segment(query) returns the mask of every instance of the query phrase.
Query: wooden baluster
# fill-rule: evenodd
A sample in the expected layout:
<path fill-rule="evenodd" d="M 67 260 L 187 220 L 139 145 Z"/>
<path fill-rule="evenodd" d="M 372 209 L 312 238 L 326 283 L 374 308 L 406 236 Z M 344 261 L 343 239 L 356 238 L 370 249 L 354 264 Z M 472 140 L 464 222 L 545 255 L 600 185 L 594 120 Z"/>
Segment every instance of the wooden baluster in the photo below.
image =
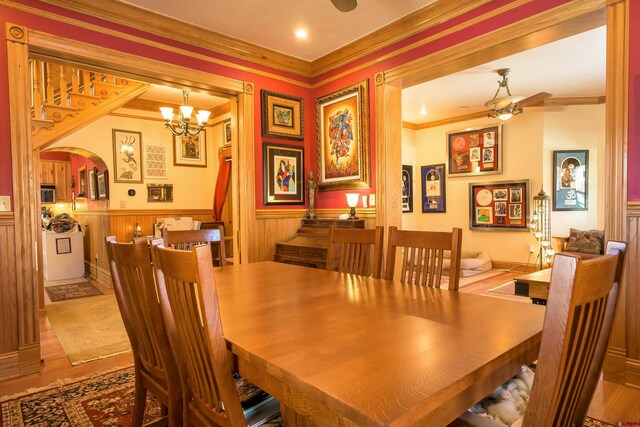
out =
<path fill-rule="evenodd" d="M 34 118 L 37 119 L 44 119 L 43 107 L 43 94 L 42 90 L 43 78 L 43 70 L 42 72 L 43 63 L 38 60 L 32 60 L 33 68 L 33 96 Z"/>
<path fill-rule="evenodd" d="M 72 77 L 71 75 L 72 83 L 72 93 L 80 93 L 79 86 L 79 72 L 78 68 L 74 67 L 72 69 Z"/>
<path fill-rule="evenodd" d="M 84 70 L 82 72 L 83 77 L 82 86 L 83 84 L 83 89 L 82 93 L 83 93 L 87 95 L 92 95 L 91 76 L 91 75 L 90 71 Z"/>
<path fill-rule="evenodd" d="M 69 105 L 68 100 L 67 91 L 68 91 L 66 75 L 66 70 L 64 66 L 60 64 L 59 69 L 60 77 L 59 81 L 60 105 L 67 106 Z"/>
<path fill-rule="evenodd" d="M 45 103 L 55 104 L 54 93 L 54 85 L 52 73 L 52 64 L 45 63 L 46 83 L 46 94 Z"/>

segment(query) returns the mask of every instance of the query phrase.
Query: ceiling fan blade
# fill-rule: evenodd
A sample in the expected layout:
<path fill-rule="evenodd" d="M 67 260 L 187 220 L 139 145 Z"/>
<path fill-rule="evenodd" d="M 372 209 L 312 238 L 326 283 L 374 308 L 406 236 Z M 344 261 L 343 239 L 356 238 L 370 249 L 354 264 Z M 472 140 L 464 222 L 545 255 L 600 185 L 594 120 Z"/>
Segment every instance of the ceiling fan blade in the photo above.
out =
<path fill-rule="evenodd" d="M 533 106 L 540 105 L 544 102 L 545 99 L 550 98 L 552 94 L 545 92 L 540 92 L 517 102 L 517 106 L 521 108 L 529 106 Z"/>
<path fill-rule="evenodd" d="M 339 11 L 343 12 L 347 12 L 351 11 L 356 8 L 357 4 L 357 0 L 330 0 L 333 4 Z"/>

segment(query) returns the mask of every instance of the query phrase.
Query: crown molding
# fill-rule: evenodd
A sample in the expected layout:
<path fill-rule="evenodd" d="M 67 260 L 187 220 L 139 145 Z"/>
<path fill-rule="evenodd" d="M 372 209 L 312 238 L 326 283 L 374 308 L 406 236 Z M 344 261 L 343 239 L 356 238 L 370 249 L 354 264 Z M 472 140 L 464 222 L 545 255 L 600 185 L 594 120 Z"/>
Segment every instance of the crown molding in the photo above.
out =
<path fill-rule="evenodd" d="M 311 74 L 311 66 L 309 62 L 243 41 L 150 11 L 114 0 L 102 0 L 98 2 L 93 0 L 39 0 L 44 3 L 81 13 L 113 23 L 188 44 L 194 46 L 283 71 L 306 77 Z"/>

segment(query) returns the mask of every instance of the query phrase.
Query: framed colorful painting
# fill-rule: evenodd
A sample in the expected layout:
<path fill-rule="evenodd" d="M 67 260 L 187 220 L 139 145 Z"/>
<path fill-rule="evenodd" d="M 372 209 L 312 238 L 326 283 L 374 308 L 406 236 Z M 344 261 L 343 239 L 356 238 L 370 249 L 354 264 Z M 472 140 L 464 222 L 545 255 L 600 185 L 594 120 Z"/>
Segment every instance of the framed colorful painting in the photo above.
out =
<path fill-rule="evenodd" d="M 190 135 L 174 136 L 174 165 L 178 166 L 207 167 L 207 162 L 205 138 L 206 133 L 203 131 L 194 136 Z"/>
<path fill-rule="evenodd" d="M 318 135 L 318 161 L 319 185 L 321 191 L 365 188 L 370 187 L 369 174 L 369 119 L 368 80 L 364 80 L 353 85 L 323 96 L 316 100 Z"/>
<path fill-rule="evenodd" d="M 223 144 L 226 146 L 230 145 L 232 141 L 232 135 L 231 120 L 227 120 L 223 122 Z"/>
<path fill-rule="evenodd" d="M 446 212 L 446 187 L 445 164 L 436 164 L 436 165 L 421 166 L 422 198 L 422 213 L 442 213 Z"/>
<path fill-rule="evenodd" d="M 553 201 L 553 211 L 583 211 L 588 209 L 588 170 L 589 150 L 562 150 L 560 151 L 553 151 L 553 168 L 554 172 L 553 179 L 554 184 Z"/>
<path fill-rule="evenodd" d="M 141 132 L 113 129 L 112 133 L 114 157 L 114 182 L 131 183 L 143 183 L 141 159 L 142 150 Z"/>
<path fill-rule="evenodd" d="M 272 92 L 263 89 L 261 90 L 262 100 L 262 135 L 266 136 L 289 139 L 300 140 L 304 139 L 303 103 L 303 99 L 284 94 Z"/>
<path fill-rule="evenodd" d="M 402 212 L 413 212 L 413 167 L 410 165 L 402 165 Z"/>
<path fill-rule="evenodd" d="M 529 180 L 520 180 L 518 181 L 504 181 L 485 183 L 469 184 L 470 210 L 470 230 L 485 230 L 528 231 L 527 221 L 529 216 Z"/>
<path fill-rule="evenodd" d="M 264 171 L 263 170 L 264 190 L 264 205 L 304 204 L 304 193 L 302 181 L 304 180 L 303 161 L 303 148 L 275 144 L 264 142 L 263 147 Z"/>
<path fill-rule="evenodd" d="M 97 183 L 98 199 L 102 200 L 109 198 L 109 185 L 108 172 L 106 169 L 104 172 L 97 174 Z"/>
<path fill-rule="evenodd" d="M 448 165 L 448 175 L 452 177 L 473 175 L 498 174 L 502 172 L 502 125 L 486 127 L 447 133 Z"/>

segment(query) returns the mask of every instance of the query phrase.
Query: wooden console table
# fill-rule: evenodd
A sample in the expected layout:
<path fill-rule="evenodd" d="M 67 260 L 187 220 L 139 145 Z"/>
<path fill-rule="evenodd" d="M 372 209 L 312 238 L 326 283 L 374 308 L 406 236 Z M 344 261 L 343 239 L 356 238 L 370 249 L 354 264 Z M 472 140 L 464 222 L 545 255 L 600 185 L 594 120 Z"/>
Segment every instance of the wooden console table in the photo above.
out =
<path fill-rule="evenodd" d="M 280 262 L 317 268 L 324 269 L 326 265 L 326 261 L 328 241 L 328 230 L 331 225 L 340 228 L 353 228 L 364 229 L 365 219 L 348 220 L 330 219 L 302 219 L 301 223 L 301 227 L 296 234 L 290 239 L 276 244 L 276 250 L 274 256 L 275 262 Z"/>
<path fill-rule="evenodd" d="M 550 283 L 551 273 L 551 267 L 521 276 L 515 277 L 514 280 L 517 289 L 519 285 L 524 285 L 529 289 L 527 294 L 534 304 L 545 305 L 547 301 Z"/>

